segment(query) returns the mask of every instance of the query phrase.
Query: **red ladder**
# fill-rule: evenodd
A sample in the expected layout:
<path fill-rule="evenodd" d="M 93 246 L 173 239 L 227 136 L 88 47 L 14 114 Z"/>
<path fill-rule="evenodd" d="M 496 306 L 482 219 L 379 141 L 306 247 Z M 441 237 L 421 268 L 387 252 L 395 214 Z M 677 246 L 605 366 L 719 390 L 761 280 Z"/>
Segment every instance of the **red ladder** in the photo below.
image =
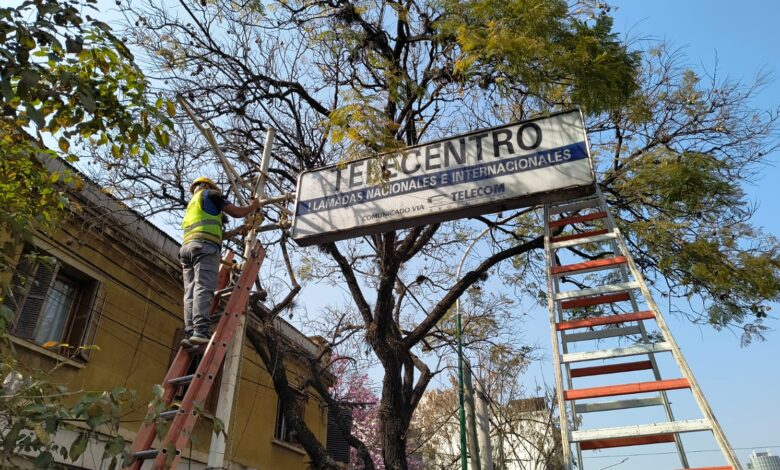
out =
<path fill-rule="evenodd" d="M 125 469 L 139 470 L 145 460 L 153 460 L 152 468 L 157 469 L 175 468 L 189 440 L 205 401 L 214 385 L 214 380 L 225 358 L 227 347 L 235 333 L 241 317 L 246 311 L 250 291 L 256 279 L 265 256 L 265 251 L 259 242 L 255 241 L 248 255 L 237 283 L 231 288 L 227 287 L 230 268 L 224 265 L 220 269 L 218 280 L 218 290 L 211 305 L 211 314 L 215 314 L 223 298 L 229 295 L 229 299 L 210 341 L 205 347 L 195 348 L 180 347 L 164 379 L 162 401 L 167 411 L 159 413 L 154 402 L 150 403 L 146 418 L 136 436 L 130 450 L 130 460 Z M 172 420 L 165 436 L 158 448 L 152 448 L 160 420 Z M 178 389 L 187 386 L 186 391 L 178 409 L 169 410 Z M 202 357 L 195 374 L 185 375 L 193 359 L 202 353 Z M 231 251 L 226 260 L 229 265 L 234 255 Z"/>
<path fill-rule="evenodd" d="M 582 455 L 583 451 L 628 446 L 665 443 L 675 444 L 682 468 L 691 469 L 681 438 L 682 433 L 711 430 L 729 466 L 706 468 L 740 470 L 739 463 L 683 356 L 629 251 L 600 191 L 597 187 L 594 197 L 545 205 L 545 253 L 547 262 L 548 294 L 557 393 L 565 469 L 570 470 L 573 464 L 571 445 L 575 445 L 577 469 L 587 469 Z M 582 429 L 587 423 L 586 414 L 607 412 L 619 423 L 620 410 L 658 406 L 664 409 L 667 421 L 638 425 L 634 424 L 596 429 Z M 675 420 L 666 391 L 689 389 L 704 419 Z M 566 278 L 607 270 L 618 271 L 607 278 L 610 285 L 584 286 L 594 280 L 589 277 L 583 279 L 575 290 L 562 290 L 561 285 Z M 663 379 L 655 355 L 670 352 L 682 374 L 681 378 Z M 603 341 L 616 339 L 630 340 L 614 348 L 579 351 L 570 350 L 589 341 Z M 627 373 L 645 373 L 651 371 L 654 381 L 610 383 L 608 378 Z M 606 385 L 575 388 L 574 380 L 586 377 L 592 380 L 604 378 Z M 654 321 L 664 338 L 654 343 L 645 326 L 645 321 Z M 590 402 L 588 400 L 654 392 L 652 397 Z M 606 307 L 611 307 L 612 314 L 592 317 L 594 309 Z M 559 250 L 571 251 L 570 257 L 578 258 L 562 264 Z M 593 253 L 602 253 L 600 258 L 579 260 L 589 249 Z M 578 367 L 573 364 L 603 360 L 602 364 Z M 643 360 L 627 362 L 621 358 L 644 356 Z M 640 293 L 647 307 L 639 308 Z M 630 307 L 622 307 L 623 302 L 630 302 Z M 570 316 L 572 309 L 576 314 L 576 319 Z M 638 343 L 632 343 L 632 338 L 639 338 Z"/>

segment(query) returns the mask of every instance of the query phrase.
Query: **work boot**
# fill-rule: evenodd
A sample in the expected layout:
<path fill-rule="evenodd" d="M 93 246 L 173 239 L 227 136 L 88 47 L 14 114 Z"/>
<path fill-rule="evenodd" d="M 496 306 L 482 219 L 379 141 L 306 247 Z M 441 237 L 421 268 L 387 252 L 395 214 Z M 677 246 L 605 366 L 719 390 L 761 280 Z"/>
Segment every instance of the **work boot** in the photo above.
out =
<path fill-rule="evenodd" d="M 191 346 L 196 346 L 207 345 L 210 341 L 210 336 L 203 335 L 199 333 L 196 333 L 188 339 Z"/>
<path fill-rule="evenodd" d="M 185 348 L 188 349 L 193 347 L 193 345 L 190 341 L 190 338 L 186 337 L 185 337 L 180 341 L 180 345 Z"/>

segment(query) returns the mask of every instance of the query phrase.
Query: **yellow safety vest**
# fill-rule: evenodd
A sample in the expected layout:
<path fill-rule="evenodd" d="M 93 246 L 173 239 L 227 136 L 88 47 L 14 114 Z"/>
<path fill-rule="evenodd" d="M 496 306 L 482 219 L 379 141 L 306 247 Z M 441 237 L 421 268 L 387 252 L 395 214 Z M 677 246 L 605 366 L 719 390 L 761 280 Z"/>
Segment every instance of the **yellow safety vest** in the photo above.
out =
<path fill-rule="evenodd" d="M 212 215 L 202 209 L 202 192 L 205 190 L 199 190 L 194 195 L 188 204 L 181 227 L 184 231 L 184 236 L 183 245 L 196 239 L 209 241 L 217 244 L 221 244 L 222 238 L 222 214 Z"/>

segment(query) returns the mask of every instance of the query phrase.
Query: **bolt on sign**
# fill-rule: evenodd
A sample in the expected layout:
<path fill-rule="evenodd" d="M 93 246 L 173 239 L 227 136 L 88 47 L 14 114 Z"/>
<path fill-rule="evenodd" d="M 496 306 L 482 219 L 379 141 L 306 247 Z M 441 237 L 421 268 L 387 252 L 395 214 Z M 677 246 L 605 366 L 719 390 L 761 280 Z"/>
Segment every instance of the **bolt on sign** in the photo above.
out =
<path fill-rule="evenodd" d="M 396 152 L 325 167 L 302 173 L 298 182 L 295 214 L 292 226 L 292 237 L 301 247 L 371 234 L 585 196 L 594 192 L 595 180 L 581 111 L 573 110 L 535 119 L 477 131 L 403 149 Z"/>

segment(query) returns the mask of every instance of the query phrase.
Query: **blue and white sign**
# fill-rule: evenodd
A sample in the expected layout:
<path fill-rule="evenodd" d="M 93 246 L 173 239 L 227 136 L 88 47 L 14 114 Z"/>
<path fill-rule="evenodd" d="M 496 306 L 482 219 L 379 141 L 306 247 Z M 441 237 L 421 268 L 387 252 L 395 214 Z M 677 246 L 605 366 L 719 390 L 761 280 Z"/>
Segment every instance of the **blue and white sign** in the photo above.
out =
<path fill-rule="evenodd" d="M 581 113 L 575 110 L 546 117 L 474 132 L 404 149 L 398 152 L 349 162 L 302 173 L 298 183 L 295 216 L 292 227 L 292 238 L 303 246 L 494 212 L 587 195 L 594 191 L 595 177 L 589 155 L 588 146 Z"/>

